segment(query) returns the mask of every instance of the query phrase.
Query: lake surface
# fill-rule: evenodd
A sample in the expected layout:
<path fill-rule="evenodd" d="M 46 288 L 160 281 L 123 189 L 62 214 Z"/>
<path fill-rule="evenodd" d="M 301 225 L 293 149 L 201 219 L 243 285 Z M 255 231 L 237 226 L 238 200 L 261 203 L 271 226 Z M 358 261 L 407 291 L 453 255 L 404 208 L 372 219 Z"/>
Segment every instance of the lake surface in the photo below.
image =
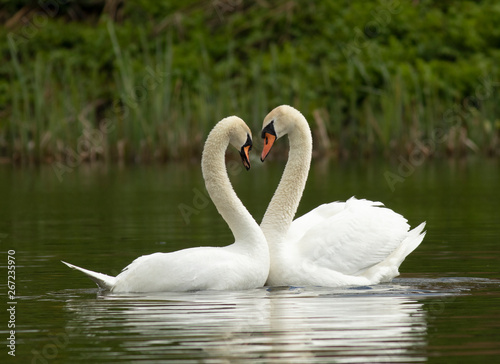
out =
<path fill-rule="evenodd" d="M 412 226 L 427 220 L 427 237 L 400 267 L 401 275 L 389 284 L 361 287 L 330 288 L 320 287 L 267 287 L 246 291 L 136 294 L 102 294 L 87 277 L 60 264 L 61 259 L 92 270 L 114 275 L 138 256 L 159 251 L 166 252 L 199 245 L 226 245 L 233 242 L 231 233 L 211 203 L 207 200 L 199 166 L 182 164 L 137 167 L 95 166 L 82 165 L 59 176 L 51 166 L 28 168 L 0 166 L 0 237 L 2 292 L 6 292 L 8 256 L 15 257 L 16 289 L 15 304 L 4 293 L 0 329 L 3 341 L 0 362 L 39 363 L 170 362 L 183 363 L 356 363 L 387 362 L 486 363 L 500 359 L 500 164 L 498 160 L 469 160 L 444 161 L 424 160 L 409 165 L 376 160 L 357 162 L 314 161 L 305 193 L 299 209 L 299 215 L 324 202 L 347 199 L 351 196 L 381 201 L 407 218 Z M 263 164 L 255 160 L 249 173 L 233 161 L 228 165 L 236 192 L 259 222 L 281 176 L 284 162 L 270 161 Z M 8 355 L 9 320 L 13 317 L 5 309 L 15 305 L 15 357 Z"/>

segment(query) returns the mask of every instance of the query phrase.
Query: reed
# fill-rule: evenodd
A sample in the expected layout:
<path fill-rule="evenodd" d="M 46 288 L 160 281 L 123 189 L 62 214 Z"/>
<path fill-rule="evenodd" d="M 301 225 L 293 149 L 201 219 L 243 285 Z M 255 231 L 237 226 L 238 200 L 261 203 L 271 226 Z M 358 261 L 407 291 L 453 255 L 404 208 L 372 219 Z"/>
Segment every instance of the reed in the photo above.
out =
<path fill-rule="evenodd" d="M 0 70 L 8 79 L 9 93 L 0 99 L 6 106 L 0 114 L 0 157 L 4 160 L 35 163 L 57 161 L 71 165 L 98 160 L 142 161 L 190 159 L 199 156 L 204 138 L 216 121 L 228 115 L 237 114 L 246 120 L 257 135 L 263 118 L 276 104 L 292 104 L 304 113 L 319 140 L 317 144 L 321 155 L 358 156 L 409 154 L 426 144 L 425 153 L 436 155 L 456 155 L 467 154 L 500 155 L 500 150 L 499 53 L 493 49 L 498 35 L 488 27 L 491 49 L 467 48 L 458 42 L 447 46 L 447 54 L 435 54 L 451 35 L 435 33 L 434 46 L 429 48 L 428 24 L 416 15 L 432 10 L 439 13 L 440 8 L 429 3 L 417 5 L 404 4 L 380 25 L 380 32 L 370 37 L 356 30 L 373 21 L 381 3 L 370 1 L 371 6 L 354 6 L 337 24 L 322 16 L 332 11 L 344 14 L 347 10 L 337 3 L 319 4 L 312 10 L 301 0 L 281 1 L 274 8 L 243 3 L 231 10 L 211 9 L 197 2 L 173 15 L 144 25 L 129 13 L 129 21 L 117 22 L 103 17 L 94 25 L 70 23 L 75 35 L 64 34 L 65 25 L 52 18 L 27 42 L 0 44 L 7 60 Z M 487 1 L 468 14 L 478 22 L 490 23 L 497 8 Z M 52 41 L 50 34 L 62 34 L 60 44 L 46 52 L 43 45 Z M 402 29 L 397 17 L 412 19 L 407 25 L 411 30 Z M 409 34 L 418 40 L 408 43 Z M 486 33 L 481 27 L 473 31 Z M 318 28 L 325 33 L 318 37 Z"/>

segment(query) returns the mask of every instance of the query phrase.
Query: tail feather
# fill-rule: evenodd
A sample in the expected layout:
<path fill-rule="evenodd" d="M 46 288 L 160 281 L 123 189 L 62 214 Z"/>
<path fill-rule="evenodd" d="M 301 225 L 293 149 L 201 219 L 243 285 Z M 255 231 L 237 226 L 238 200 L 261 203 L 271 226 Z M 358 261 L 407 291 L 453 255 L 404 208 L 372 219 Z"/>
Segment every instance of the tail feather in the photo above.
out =
<path fill-rule="evenodd" d="M 409 231 L 407 236 L 402 242 L 400 246 L 390 255 L 384 261 L 386 265 L 392 265 L 398 268 L 409 254 L 413 252 L 420 244 L 423 240 L 425 236 L 426 232 L 422 232 L 426 225 L 425 221 L 413 229 Z"/>
<path fill-rule="evenodd" d="M 408 237 L 404 240 L 402 245 L 405 247 L 404 252 L 399 263 L 399 266 L 403 262 L 405 258 L 417 248 L 423 240 L 426 234 L 424 230 L 426 223 L 425 221 L 410 231 Z"/>
<path fill-rule="evenodd" d="M 63 261 L 60 261 L 70 268 L 77 270 L 85 274 L 91 279 L 98 285 L 100 289 L 109 290 L 115 285 L 116 278 L 108 275 L 88 270 L 71 264 Z"/>
<path fill-rule="evenodd" d="M 365 270 L 361 275 L 368 277 L 372 282 L 388 282 L 398 275 L 399 275 L 399 268 L 405 258 L 417 248 L 423 240 L 426 234 L 423 230 L 425 227 L 426 223 L 424 222 L 415 228 L 409 231 L 407 237 L 402 242 L 400 246 L 385 259 L 381 262 Z"/>

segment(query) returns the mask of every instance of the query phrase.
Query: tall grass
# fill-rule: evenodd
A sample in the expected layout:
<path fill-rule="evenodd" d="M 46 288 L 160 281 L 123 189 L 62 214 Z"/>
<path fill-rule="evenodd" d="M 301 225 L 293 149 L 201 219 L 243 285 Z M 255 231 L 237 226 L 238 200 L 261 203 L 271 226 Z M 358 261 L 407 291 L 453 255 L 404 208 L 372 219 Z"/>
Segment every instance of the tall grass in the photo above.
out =
<path fill-rule="evenodd" d="M 85 161 L 102 160 L 143 161 L 188 159 L 199 156 L 204 138 L 212 126 L 223 117 L 236 114 L 244 118 L 258 136 L 263 117 L 278 104 L 292 104 L 305 114 L 315 135 L 317 155 L 359 156 L 409 154 L 418 149 L 427 154 L 442 155 L 475 153 L 500 155 L 500 74 L 497 67 L 498 52 L 471 53 L 466 58 L 447 63 L 441 59 L 405 58 L 405 37 L 396 42 L 390 32 L 401 24 L 395 20 L 383 29 L 389 36 L 363 40 L 368 43 L 348 58 L 327 36 L 317 37 L 317 28 L 308 29 L 307 24 L 324 21 L 321 9 L 303 8 L 300 0 L 295 0 L 302 11 L 294 14 L 292 22 L 279 6 L 274 10 L 251 4 L 231 13 L 207 15 L 206 7 L 188 7 L 192 19 L 200 19 L 187 36 L 174 25 L 157 34 L 152 26 L 139 26 L 102 19 L 94 30 L 82 29 L 70 51 L 55 47 L 51 53 L 37 48 L 36 37 L 25 44 L 9 43 L 4 73 L 9 75 L 9 103 L 0 117 L 0 157 L 13 161 L 49 162 L 56 161 L 74 165 Z M 372 20 L 371 10 L 358 7 L 361 24 L 337 25 L 329 20 L 319 26 L 321 30 L 344 37 L 344 42 L 353 41 L 352 29 Z M 48 42 L 51 29 L 62 30 L 61 25 L 49 21 L 46 29 L 40 29 L 40 42 Z M 414 7 L 406 5 L 397 16 L 403 18 L 415 13 Z M 262 28 L 251 25 L 263 18 Z"/>

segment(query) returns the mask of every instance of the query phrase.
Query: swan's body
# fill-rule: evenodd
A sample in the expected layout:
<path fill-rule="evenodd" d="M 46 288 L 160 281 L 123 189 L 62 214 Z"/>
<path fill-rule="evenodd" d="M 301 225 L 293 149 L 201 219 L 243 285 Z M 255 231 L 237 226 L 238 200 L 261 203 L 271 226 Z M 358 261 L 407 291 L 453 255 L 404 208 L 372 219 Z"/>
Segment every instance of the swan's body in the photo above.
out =
<path fill-rule="evenodd" d="M 382 203 L 365 200 L 359 200 L 353 197 L 346 202 L 334 202 L 320 206 L 292 222 L 303 192 L 309 170 L 312 152 L 312 138 L 310 129 L 306 120 L 300 112 L 289 106 L 283 105 L 276 108 L 266 116 L 262 133 L 265 143 L 261 159 L 264 160 L 276 139 L 288 133 L 290 144 L 289 158 L 279 185 L 266 211 L 261 226 L 269 245 L 271 263 L 267 285 L 318 285 L 325 286 L 366 285 L 389 281 L 399 274 L 398 269 L 403 260 L 420 244 L 424 237 L 425 222 L 412 230 L 404 217 L 385 207 Z"/>
<path fill-rule="evenodd" d="M 195 290 L 241 290 L 262 287 L 266 280 L 269 269 L 269 251 L 264 235 L 258 225 L 236 195 L 228 178 L 225 165 L 225 151 L 229 143 L 240 149 L 244 165 L 249 168 L 248 152 L 251 147 L 250 131 L 244 122 L 236 117 L 229 117 L 220 121 L 210 133 L 205 144 L 202 159 L 202 170 L 208 192 L 217 209 L 228 224 L 235 237 L 235 243 L 225 247 L 196 247 L 168 253 L 155 253 L 137 258 L 116 277 L 94 272 L 63 262 L 71 268 L 81 271 L 95 281 L 100 288 L 116 292 L 188 291 Z"/>

